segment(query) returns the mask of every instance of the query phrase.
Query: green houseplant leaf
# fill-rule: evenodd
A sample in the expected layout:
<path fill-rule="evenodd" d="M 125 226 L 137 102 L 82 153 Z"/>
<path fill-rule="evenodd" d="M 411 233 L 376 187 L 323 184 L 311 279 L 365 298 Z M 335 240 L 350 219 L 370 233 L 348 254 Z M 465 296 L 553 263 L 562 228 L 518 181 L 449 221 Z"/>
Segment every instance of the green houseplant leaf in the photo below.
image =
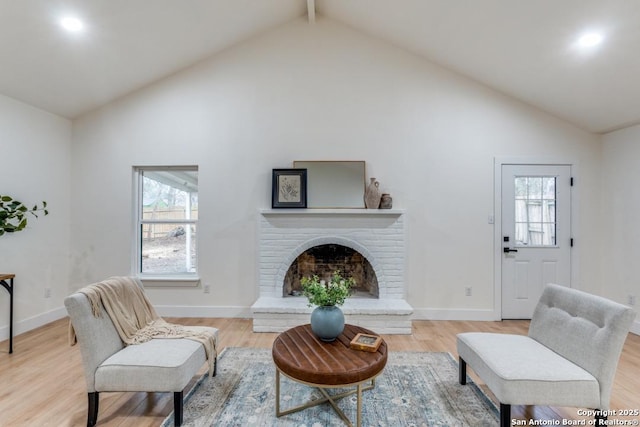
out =
<path fill-rule="evenodd" d="M 351 290 L 356 284 L 353 278 L 343 278 L 339 271 L 335 271 L 328 282 L 319 279 L 317 275 L 310 277 L 305 277 L 301 279 L 301 283 L 303 290 L 303 294 L 308 298 L 309 306 L 341 306 L 351 294 Z"/>
<path fill-rule="evenodd" d="M 46 201 L 42 201 L 42 206 L 34 205 L 30 210 L 26 205 L 10 196 L 4 195 L 0 195 L 0 237 L 6 233 L 11 233 L 23 230 L 27 226 L 28 220 L 26 214 L 30 214 L 37 218 L 38 218 L 37 212 L 43 212 L 44 216 L 48 215 L 47 205 Z"/>

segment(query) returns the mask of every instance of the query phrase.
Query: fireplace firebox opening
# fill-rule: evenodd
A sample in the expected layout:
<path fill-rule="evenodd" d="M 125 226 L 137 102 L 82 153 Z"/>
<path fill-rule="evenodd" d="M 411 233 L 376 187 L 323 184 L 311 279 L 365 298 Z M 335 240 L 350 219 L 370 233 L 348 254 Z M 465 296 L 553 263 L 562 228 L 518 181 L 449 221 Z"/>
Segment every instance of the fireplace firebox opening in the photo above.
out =
<path fill-rule="evenodd" d="M 297 257 L 290 266 L 284 278 L 283 291 L 283 297 L 302 295 L 301 278 L 316 275 L 327 282 L 335 271 L 340 271 L 343 277 L 352 277 L 357 284 L 353 290 L 353 296 L 378 298 L 378 281 L 374 270 L 370 263 L 364 256 L 354 249 L 338 244 L 323 244 L 308 249 Z"/>

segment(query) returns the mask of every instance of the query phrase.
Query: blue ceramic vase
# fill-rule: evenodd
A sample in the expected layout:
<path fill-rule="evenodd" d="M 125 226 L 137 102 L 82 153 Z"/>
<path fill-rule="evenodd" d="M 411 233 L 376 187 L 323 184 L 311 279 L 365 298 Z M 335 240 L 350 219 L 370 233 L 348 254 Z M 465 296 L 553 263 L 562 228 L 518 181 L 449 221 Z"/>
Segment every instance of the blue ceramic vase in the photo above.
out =
<path fill-rule="evenodd" d="M 310 320 L 311 328 L 314 333 L 320 340 L 328 342 L 334 341 L 342 332 L 344 330 L 345 320 L 342 310 L 336 306 L 318 306 L 312 311 Z"/>

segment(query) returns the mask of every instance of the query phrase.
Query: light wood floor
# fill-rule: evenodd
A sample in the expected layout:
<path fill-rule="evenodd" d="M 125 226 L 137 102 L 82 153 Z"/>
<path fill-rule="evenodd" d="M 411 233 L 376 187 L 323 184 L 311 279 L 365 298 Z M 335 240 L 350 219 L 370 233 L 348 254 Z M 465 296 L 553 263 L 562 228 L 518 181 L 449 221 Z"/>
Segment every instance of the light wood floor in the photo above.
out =
<path fill-rule="evenodd" d="M 8 355 L 8 341 L 0 342 L 0 426 L 86 426 L 87 397 L 79 349 L 68 345 L 67 336 L 67 319 L 62 319 L 14 338 L 14 354 Z M 413 335 L 384 335 L 390 351 L 439 351 L 450 352 L 457 358 L 455 339 L 457 332 L 482 331 L 527 334 L 528 321 L 478 322 L 452 321 L 413 321 Z M 97 426 L 126 427 L 159 426 L 172 409 L 172 393 L 102 393 Z M 640 336 L 630 334 L 627 339 L 619 365 L 612 397 L 612 409 L 640 409 Z M 189 325 L 207 325 L 219 328 L 220 350 L 225 347 L 247 347 L 270 348 L 276 334 L 253 333 L 251 319 L 168 318 L 167 321 Z M 514 406 L 513 417 L 520 419 L 585 419 L 576 414 L 576 408 L 526 407 Z M 475 381 L 481 384 L 474 374 L 470 372 Z"/>

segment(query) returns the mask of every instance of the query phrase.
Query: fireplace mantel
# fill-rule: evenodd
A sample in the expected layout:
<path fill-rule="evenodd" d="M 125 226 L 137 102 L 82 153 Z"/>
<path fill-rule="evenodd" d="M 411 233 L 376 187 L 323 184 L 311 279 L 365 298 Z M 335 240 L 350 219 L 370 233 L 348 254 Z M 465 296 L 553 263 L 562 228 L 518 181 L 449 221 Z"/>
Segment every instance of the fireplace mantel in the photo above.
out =
<path fill-rule="evenodd" d="M 334 215 L 341 216 L 343 215 L 348 216 L 368 215 L 393 216 L 400 216 L 406 212 L 402 209 L 346 209 L 340 208 L 338 209 L 315 208 L 310 208 L 308 209 L 260 209 L 259 213 L 266 216 L 275 215 L 307 215 L 312 216 L 316 215 L 321 216 L 330 216 Z"/>

